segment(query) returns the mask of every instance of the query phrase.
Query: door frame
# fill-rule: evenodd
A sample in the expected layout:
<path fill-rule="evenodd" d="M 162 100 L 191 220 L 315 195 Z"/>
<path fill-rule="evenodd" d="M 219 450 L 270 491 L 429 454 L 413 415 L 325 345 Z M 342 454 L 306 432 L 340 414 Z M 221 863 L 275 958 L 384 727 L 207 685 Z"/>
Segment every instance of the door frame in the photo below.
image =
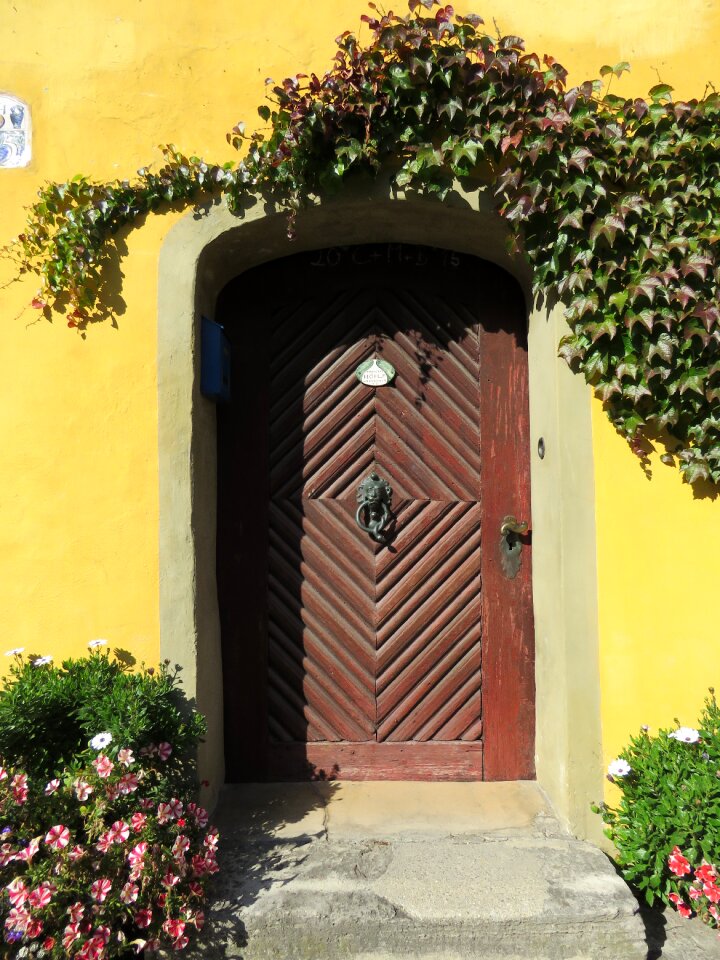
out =
<path fill-rule="evenodd" d="M 560 819 L 578 836 L 599 840 L 600 828 L 588 805 L 602 793 L 602 781 L 593 457 L 589 389 L 557 356 L 557 343 L 566 329 L 562 307 L 532 298 L 529 267 L 505 252 L 506 229 L 485 193 L 456 185 L 443 203 L 397 192 L 387 177 L 356 185 L 300 214 L 297 239 L 289 249 L 285 215 L 259 199 L 237 216 L 219 202 L 201 213 L 189 212 L 169 231 L 160 250 L 158 288 L 158 427 L 160 607 L 160 656 L 180 665 L 182 682 L 189 697 L 208 719 L 208 735 L 200 753 L 201 776 L 211 780 L 209 803 L 224 781 L 220 637 L 215 576 L 216 484 L 215 406 L 199 392 L 199 328 L 202 315 L 213 317 L 217 294 L 228 280 L 252 266 L 296 252 L 335 245 L 374 242 L 422 243 L 470 254 L 500 265 L 517 279 L 528 303 L 534 619 L 536 639 L 536 766 L 538 782 L 547 792 Z M 542 459 L 537 449 L 541 437 L 545 448 Z"/>

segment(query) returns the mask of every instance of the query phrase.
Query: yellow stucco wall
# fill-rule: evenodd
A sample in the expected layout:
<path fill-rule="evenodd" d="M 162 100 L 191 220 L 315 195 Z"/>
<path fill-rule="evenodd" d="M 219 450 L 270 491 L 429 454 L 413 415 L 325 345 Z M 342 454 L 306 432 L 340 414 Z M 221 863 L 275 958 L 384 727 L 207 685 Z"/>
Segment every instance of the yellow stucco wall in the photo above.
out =
<path fill-rule="evenodd" d="M 4 451 L 0 461 L 0 649 L 21 646 L 57 657 L 80 651 L 98 635 L 150 662 L 157 658 L 159 626 L 156 334 L 157 262 L 161 241 L 179 214 L 168 212 L 129 234 L 117 292 L 123 303 L 115 325 L 96 326 L 83 338 L 57 320 L 50 324 L 25 307 L 34 290 L 28 282 L 0 289 L 0 416 Z M 325 68 L 333 51 L 333 38 L 347 27 L 355 28 L 366 4 L 360 0 L 278 0 L 271 6 L 218 0 L 208 7 L 193 0 L 75 0 L 0 0 L 3 41 L 0 90 L 18 95 L 32 106 L 34 131 L 33 160 L 28 169 L 0 171 L 0 239 L 9 238 L 23 229 L 23 209 L 41 182 L 83 172 L 97 178 L 122 176 L 157 158 L 156 144 L 170 142 L 214 160 L 233 159 L 224 134 L 239 118 L 253 123 L 266 78 Z M 650 482 L 596 405 L 594 414 L 603 728 L 605 755 L 612 757 L 639 723 L 692 722 L 713 674 L 715 553 L 720 537 L 720 508 L 710 500 L 696 500 L 674 471 L 658 466 Z M 720 85 L 716 57 L 720 36 L 720 7 L 712 0 L 608 0 L 601 4 L 580 0 L 518 0 L 510 6 L 491 2 L 478 11 L 505 32 L 523 34 L 530 49 L 551 53 L 569 68 L 572 82 L 595 76 L 600 65 L 630 59 L 633 72 L 614 86 L 615 93 L 641 94 L 660 77 L 684 97 L 701 96 L 709 79 Z M 480 4 L 456 3 L 457 10 L 477 9 Z M 0 264 L 0 284 L 10 277 L 7 267 Z"/>

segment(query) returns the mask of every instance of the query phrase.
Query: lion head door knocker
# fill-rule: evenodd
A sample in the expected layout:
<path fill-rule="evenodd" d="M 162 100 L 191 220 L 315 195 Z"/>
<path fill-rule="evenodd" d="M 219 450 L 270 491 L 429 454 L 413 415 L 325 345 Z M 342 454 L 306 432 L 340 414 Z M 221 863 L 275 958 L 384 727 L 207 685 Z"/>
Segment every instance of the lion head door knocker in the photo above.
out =
<path fill-rule="evenodd" d="M 356 514 L 356 521 L 359 527 L 371 536 L 375 541 L 380 543 L 384 542 L 383 532 L 392 519 L 391 509 L 392 489 L 389 483 L 380 477 L 376 472 L 372 472 L 369 476 L 364 479 L 358 488 L 357 499 L 359 504 Z"/>

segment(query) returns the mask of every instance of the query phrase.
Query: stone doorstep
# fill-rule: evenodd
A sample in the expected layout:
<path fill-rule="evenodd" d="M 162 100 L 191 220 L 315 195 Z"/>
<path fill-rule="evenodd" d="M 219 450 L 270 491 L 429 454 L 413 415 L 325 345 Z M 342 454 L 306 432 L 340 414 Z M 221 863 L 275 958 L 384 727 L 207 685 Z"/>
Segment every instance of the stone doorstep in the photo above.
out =
<path fill-rule="evenodd" d="M 324 836 L 332 840 L 443 836 L 521 835 L 565 836 L 544 794 L 534 781 L 492 783 L 383 781 L 379 782 L 336 781 L 331 782 L 235 785 L 225 787 L 218 813 L 228 831 L 240 830 L 243 837 L 270 841 Z"/>
<path fill-rule="evenodd" d="M 564 834 L 536 783 L 342 783 L 259 785 L 226 788 L 216 819 L 222 833 L 222 857 L 206 931 L 196 953 L 204 958 L 242 957 L 246 960 L 376 960 L 421 957 L 425 960 L 493 960 L 646 960 L 645 932 L 632 895 L 601 850 Z"/>

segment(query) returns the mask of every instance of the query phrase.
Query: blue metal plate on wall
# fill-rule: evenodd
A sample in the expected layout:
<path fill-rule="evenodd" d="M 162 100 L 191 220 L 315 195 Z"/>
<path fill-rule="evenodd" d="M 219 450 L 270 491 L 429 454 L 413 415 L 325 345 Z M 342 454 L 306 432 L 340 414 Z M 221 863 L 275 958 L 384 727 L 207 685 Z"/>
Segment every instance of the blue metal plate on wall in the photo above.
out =
<path fill-rule="evenodd" d="M 203 395 L 215 402 L 226 403 L 230 402 L 231 394 L 231 354 L 230 345 L 224 333 L 221 325 L 202 316 L 201 325 L 201 379 L 200 388 Z"/>

